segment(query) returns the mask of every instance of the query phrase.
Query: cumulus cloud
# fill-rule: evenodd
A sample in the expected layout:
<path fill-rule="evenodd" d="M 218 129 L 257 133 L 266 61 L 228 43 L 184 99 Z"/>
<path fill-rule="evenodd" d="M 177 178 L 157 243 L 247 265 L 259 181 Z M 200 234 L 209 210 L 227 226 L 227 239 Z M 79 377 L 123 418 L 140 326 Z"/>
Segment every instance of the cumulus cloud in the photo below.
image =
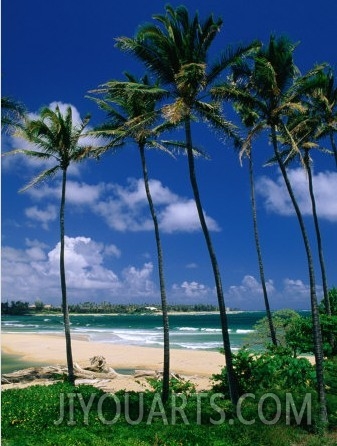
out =
<path fill-rule="evenodd" d="M 172 297 L 175 301 L 179 300 L 181 301 L 185 301 L 185 303 L 192 303 L 198 300 L 202 299 L 204 300 L 209 299 L 214 300 L 214 289 L 211 288 L 204 284 L 200 283 L 196 281 L 184 281 L 180 284 L 173 284 L 172 289 Z"/>
<path fill-rule="evenodd" d="M 153 264 L 150 262 L 144 264 L 142 268 L 137 268 L 133 266 L 129 266 L 123 270 L 122 275 L 124 278 L 125 288 L 128 289 L 130 294 L 136 298 L 139 296 L 148 297 L 146 296 L 153 297 L 155 293 L 156 287 L 153 281 L 152 282 Z"/>
<path fill-rule="evenodd" d="M 200 224 L 195 203 L 194 200 L 183 200 L 183 201 L 170 204 L 160 213 L 160 220 L 161 228 L 164 232 L 169 233 L 181 231 L 193 232 L 199 230 L 200 230 Z M 219 231 L 220 229 L 216 221 L 209 217 L 205 214 L 206 220 L 209 230 L 215 231 Z"/>
<path fill-rule="evenodd" d="M 130 231 L 135 232 L 153 230 L 153 223 L 150 214 L 143 180 L 130 178 L 126 185 L 110 183 L 89 184 L 72 180 L 67 181 L 67 202 L 77 206 L 85 206 L 92 212 L 105 220 L 108 226 L 117 231 L 124 232 Z M 161 231 L 165 233 L 184 232 L 194 232 L 200 230 L 200 224 L 194 200 L 179 196 L 162 184 L 159 180 L 154 179 L 149 181 L 150 189 Z M 53 184 L 45 184 L 37 188 L 30 188 L 27 192 L 31 199 L 37 201 L 42 201 L 50 200 L 58 202 L 61 195 L 61 182 L 57 181 Z M 26 211 L 26 217 L 45 223 L 44 218 L 47 218 L 46 212 L 36 206 Z M 204 214 L 210 231 L 220 231 L 219 226 L 215 220 Z"/>
<path fill-rule="evenodd" d="M 114 271 L 106 265 L 108 256 L 120 257 L 120 250 L 114 245 L 105 246 L 101 243 L 97 242 L 88 237 L 80 236 L 76 237 L 65 237 L 65 262 L 68 294 L 70 301 L 114 299 L 120 301 L 125 299 L 142 298 L 157 296 L 156 286 L 152 279 L 153 267 L 151 263 L 145 263 L 141 268 L 131 265 L 123 270 L 120 274 Z M 37 298 L 56 304 L 60 303 L 59 257 L 60 249 L 60 243 L 51 249 L 36 241 L 26 240 L 26 249 L 15 249 L 11 247 L 3 247 L 2 254 L 2 295 L 4 299 L 21 299 L 33 301 Z"/>
<path fill-rule="evenodd" d="M 266 283 L 267 291 L 270 305 L 272 310 L 285 308 L 304 309 L 310 309 L 310 286 L 299 279 L 284 278 L 280 284 L 276 286 L 273 280 L 269 279 Z M 261 283 L 252 275 L 245 275 L 240 284 L 231 285 L 225 292 L 226 305 L 232 307 L 250 310 L 265 310 Z M 318 285 L 316 290 L 319 301 L 322 297 L 322 290 Z"/>
<path fill-rule="evenodd" d="M 231 285 L 227 291 L 228 299 L 228 306 L 239 308 L 243 308 L 258 309 L 263 308 L 263 291 L 261 283 L 253 276 L 249 275 L 245 275 L 239 285 Z M 274 285 L 272 280 L 267 280 L 266 285 L 268 295 L 272 295 L 275 291 Z"/>
<path fill-rule="evenodd" d="M 153 224 L 149 214 L 148 205 L 143 180 L 129 179 L 127 186 L 115 185 L 110 185 L 109 189 L 110 193 L 107 199 L 103 199 L 95 205 L 94 209 L 105 219 L 109 226 L 118 231 L 144 231 L 153 230 Z M 152 198 L 156 209 L 161 231 L 166 233 L 181 232 L 193 232 L 201 229 L 194 200 L 179 196 L 171 191 L 159 181 L 154 179 L 149 182 Z M 220 229 L 216 221 L 206 215 L 206 219 L 210 230 L 217 231 Z"/>
<path fill-rule="evenodd" d="M 315 199 L 319 217 L 331 221 L 337 221 L 337 202 L 336 198 L 337 182 L 337 172 L 324 171 L 313 175 L 313 180 Z M 257 192 L 264 200 L 265 205 L 268 211 L 285 216 L 290 215 L 294 215 L 294 210 L 282 177 L 280 173 L 276 179 L 272 179 L 268 177 L 264 176 L 258 179 L 256 185 Z M 311 215 L 312 211 L 308 187 L 308 179 L 303 169 L 291 169 L 287 172 L 300 208 L 304 215 Z"/>

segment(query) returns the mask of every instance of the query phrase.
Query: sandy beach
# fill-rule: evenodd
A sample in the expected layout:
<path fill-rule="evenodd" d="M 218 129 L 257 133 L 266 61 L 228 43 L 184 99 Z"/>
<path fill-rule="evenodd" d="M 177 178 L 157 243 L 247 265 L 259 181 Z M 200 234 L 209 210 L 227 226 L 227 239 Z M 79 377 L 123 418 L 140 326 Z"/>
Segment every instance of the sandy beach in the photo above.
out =
<path fill-rule="evenodd" d="M 91 357 L 100 355 L 105 357 L 108 366 L 114 369 L 132 369 L 154 371 L 161 371 L 163 367 L 163 353 L 162 349 L 108 343 L 90 342 L 85 336 L 72 338 L 73 360 L 82 367 L 89 366 Z M 22 356 L 22 361 L 42 363 L 49 365 L 66 365 L 65 344 L 63 336 L 31 333 L 4 333 L 1 338 L 2 349 L 4 353 Z M 207 389 L 210 385 L 210 377 L 215 373 L 219 373 L 225 362 L 224 356 L 218 352 L 209 351 L 183 350 L 171 349 L 171 371 L 185 377 L 195 384 L 198 389 Z M 123 376 L 119 375 L 116 379 L 112 380 L 108 389 L 113 390 L 125 389 L 130 390 L 143 390 L 147 380 L 137 380 L 132 376 Z M 4 388 L 17 385 L 5 385 Z"/>

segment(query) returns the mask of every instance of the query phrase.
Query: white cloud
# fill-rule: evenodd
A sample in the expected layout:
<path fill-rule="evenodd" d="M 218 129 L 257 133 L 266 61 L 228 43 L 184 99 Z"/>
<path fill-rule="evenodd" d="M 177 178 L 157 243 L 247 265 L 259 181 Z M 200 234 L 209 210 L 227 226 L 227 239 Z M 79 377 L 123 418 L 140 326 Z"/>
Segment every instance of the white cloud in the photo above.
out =
<path fill-rule="evenodd" d="M 106 266 L 106 260 L 108 256 L 120 257 L 120 250 L 114 245 L 105 246 L 101 243 L 95 241 L 88 237 L 80 236 L 76 237 L 65 237 L 65 260 L 68 296 L 70 301 L 114 299 L 119 302 L 126 299 L 132 300 L 137 297 L 142 301 L 148 298 L 157 298 L 156 286 L 152 280 L 153 268 L 152 263 L 145 263 L 141 268 L 131 265 L 123 270 L 120 274 Z M 35 241 L 26 240 L 27 249 L 21 250 L 3 246 L 2 255 L 2 295 L 3 299 L 15 300 L 19 299 L 33 301 L 37 298 L 59 305 L 61 297 L 59 271 L 59 258 L 60 246 L 59 242 L 53 249 L 47 249 L 45 245 Z"/>
<path fill-rule="evenodd" d="M 89 185 L 84 183 L 80 183 L 72 181 L 67 182 L 67 201 L 78 205 L 85 204 L 92 204 L 96 202 L 99 198 L 101 194 L 104 187 L 103 184 L 93 185 Z"/>
<path fill-rule="evenodd" d="M 148 296 L 153 297 L 157 288 L 151 278 L 153 271 L 153 264 L 150 262 L 144 264 L 142 268 L 138 269 L 134 266 L 130 266 L 124 269 L 122 273 L 125 280 L 125 287 L 128 291 L 127 295 L 128 294 L 135 298 L 136 298 L 140 295 L 145 297 Z"/>
<path fill-rule="evenodd" d="M 263 290 L 260 282 L 256 280 L 254 276 L 249 275 L 245 275 L 239 285 L 231 285 L 228 290 L 226 294 L 228 294 L 228 302 L 226 302 L 226 305 L 231 307 L 240 308 L 259 309 L 263 308 Z M 275 291 L 274 285 L 272 280 L 267 280 L 266 285 L 268 295 L 272 295 Z"/>
<path fill-rule="evenodd" d="M 105 187 L 103 183 L 100 183 L 96 185 L 91 185 L 86 183 L 73 181 L 74 180 L 67 180 L 66 197 L 66 201 L 78 205 L 90 205 L 95 203 L 103 193 Z M 52 184 L 44 184 L 40 187 L 28 189 L 27 193 L 33 200 L 42 200 L 49 199 L 59 201 L 61 196 L 61 181 L 57 181 Z"/>
<path fill-rule="evenodd" d="M 55 205 L 49 205 L 44 209 L 46 210 L 40 209 L 36 206 L 30 207 L 25 209 L 25 215 L 29 218 L 38 222 L 41 223 L 43 229 L 48 229 L 48 224 L 53 221 L 56 220 L 58 213 Z"/>
<path fill-rule="evenodd" d="M 302 280 L 297 279 L 297 280 L 286 278 L 283 282 L 284 287 L 284 291 L 287 295 L 306 296 L 310 295 L 310 288 L 309 284 L 305 285 Z"/>
<path fill-rule="evenodd" d="M 106 245 L 104 249 L 104 254 L 107 256 L 113 256 L 117 258 L 119 258 L 121 255 L 121 251 L 114 245 Z"/>
<path fill-rule="evenodd" d="M 172 297 L 175 299 L 187 298 L 190 300 L 185 303 L 193 302 L 194 299 L 199 299 L 201 298 L 206 299 L 210 299 L 208 298 L 214 299 L 214 290 L 207 286 L 201 283 L 194 281 L 189 282 L 184 280 L 181 284 L 173 284 L 172 289 Z"/>
<path fill-rule="evenodd" d="M 200 224 L 196 206 L 194 200 L 185 200 L 177 203 L 169 204 L 160 214 L 160 226 L 163 231 L 167 233 L 182 231 L 192 232 L 200 230 Z M 220 229 L 216 221 L 204 214 L 209 230 L 215 231 L 219 231 Z"/>
<path fill-rule="evenodd" d="M 110 194 L 106 199 L 102 199 L 94 206 L 94 210 L 105 219 L 108 225 L 114 229 L 120 231 L 146 231 L 153 230 L 153 225 L 152 220 L 149 214 L 148 204 L 145 192 L 143 180 L 129 179 L 127 186 L 115 185 L 109 185 Z M 188 199 L 177 195 L 164 186 L 157 180 L 150 180 L 149 184 L 152 197 L 158 218 L 160 230 L 166 233 L 179 232 L 192 232 L 200 230 L 200 225 L 194 200 Z M 211 217 L 205 216 L 210 230 L 216 231 L 220 230 L 218 225 Z"/>
<path fill-rule="evenodd" d="M 269 302 L 272 310 L 285 308 L 304 309 L 310 309 L 310 288 L 309 284 L 305 284 L 301 279 L 295 279 L 285 278 L 278 287 L 270 278 L 266 283 Z M 252 275 L 245 275 L 239 285 L 231 285 L 225 293 L 226 305 L 232 307 L 251 310 L 264 310 L 265 308 L 262 288 L 261 283 Z M 317 298 L 319 302 L 322 297 L 322 291 L 320 286 L 316 286 Z"/>
<path fill-rule="evenodd" d="M 122 232 L 130 231 L 135 232 L 153 230 L 153 223 L 150 213 L 143 180 L 130 178 L 126 186 L 110 183 L 89 184 L 71 180 L 67 181 L 67 190 L 66 201 L 78 206 L 84 206 L 105 220 L 108 225 L 115 230 Z M 200 224 L 194 200 L 179 196 L 166 187 L 159 181 L 154 179 L 149 181 L 152 197 L 155 207 L 160 228 L 163 233 L 184 232 L 194 232 L 200 230 Z M 39 201 L 49 199 L 58 202 L 61 195 L 61 182 L 57 181 L 53 184 L 44 184 L 37 188 L 28 189 L 27 193 L 31 199 Z M 25 214 L 30 218 L 46 223 L 47 213 L 34 206 Z M 220 231 L 219 226 L 215 220 L 204 214 L 210 231 Z"/>
<path fill-rule="evenodd" d="M 333 221 L 337 221 L 337 202 L 336 198 L 337 184 L 337 172 L 331 172 L 327 171 L 318 173 L 313 175 L 313 184 L 318 216 L 327 220 Z M 292 204 L 280 173 L 276 180 L 264 176 L 258 179 L 256 183 L 256 189 L 260 196 L 264 198 L 266 208 L 270 211 L 282 215 L 294 215 L 294 210 Z M 288 173 L 294 192 L 296 198 L 303 215 L 311 215 L 312 211 L 309 193 L 307 177 L 303 169 L 290 169 Z"/>

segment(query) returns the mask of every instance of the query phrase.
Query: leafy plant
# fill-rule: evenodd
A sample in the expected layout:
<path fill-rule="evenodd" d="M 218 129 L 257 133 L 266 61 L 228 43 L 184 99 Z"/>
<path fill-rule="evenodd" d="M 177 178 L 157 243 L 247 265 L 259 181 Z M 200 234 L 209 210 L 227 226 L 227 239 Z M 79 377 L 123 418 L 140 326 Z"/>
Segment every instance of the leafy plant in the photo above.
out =
<path fill-rule="evenodd" d="M 170 387 L 171 393 L 184 393 L 186 394 L 195 393 L 196 391 L 195 385 L 190 381 L 180 377 L 172 376 L 170 379 Z M 163 383 L 163 379 L 152 378 L 148 378 L 147 380 L 148 382 L 156 392 L 161 392 Z"/>

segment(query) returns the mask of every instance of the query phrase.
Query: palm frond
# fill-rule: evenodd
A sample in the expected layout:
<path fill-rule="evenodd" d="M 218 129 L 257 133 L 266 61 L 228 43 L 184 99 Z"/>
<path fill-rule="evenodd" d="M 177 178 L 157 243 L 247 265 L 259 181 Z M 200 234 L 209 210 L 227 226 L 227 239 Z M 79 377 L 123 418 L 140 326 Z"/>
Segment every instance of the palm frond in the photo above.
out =
<path fill-rule="evenodd" d="M 42 172 L 31 180 L 30 182 L 21 189 L 20 188 L 19 192 L 23 192 L 30 188 L 35 186 L 44 181 L 54 176 L 60 168 L 60 166 L 58 165 L 50 169 L 46 170 Z"/>
<path fill-rule="evenodd" d="M 233 46 L 228 46 L 222 53 L 218 59 L 214 64 L 210 66 L 207 76 L 207 85 L 211 85 L 218 77 L 225 70 L 233 65 L 234 66 L 239 63 L 242 59 L 246 57 L 250 57 L 257 52 L 260 47 L 261 47 L 261 43 L 257 41 L 254 41 L 250 44 L 245 46 L 241 45 L 235 47 Z"/>
<path fill-rule="evenodd" d="M 217 132 L 219 132 L 221 137 L 225 136 L 232 139 L 233 141 L 237 141 L 239 139 L 238 130 L 237 126 L 230 121 L 225 119 L 222 115 L 218 103 L 208 103 L 200 101 L 195 101 L 194 107 L 200 117 L 204 120 Z"/>
<path fill-rule="evenodd" d="M 53 158 L 57 160 L 59 159 L 53 154 L 37 151 L 25 149 L 15 149 L 10 151 L 1 153 L 3 157 L 4 156 L 19 154 L 23 154 L 27 156 L 32 157 L 43 159 L 48 159 Z"/>

